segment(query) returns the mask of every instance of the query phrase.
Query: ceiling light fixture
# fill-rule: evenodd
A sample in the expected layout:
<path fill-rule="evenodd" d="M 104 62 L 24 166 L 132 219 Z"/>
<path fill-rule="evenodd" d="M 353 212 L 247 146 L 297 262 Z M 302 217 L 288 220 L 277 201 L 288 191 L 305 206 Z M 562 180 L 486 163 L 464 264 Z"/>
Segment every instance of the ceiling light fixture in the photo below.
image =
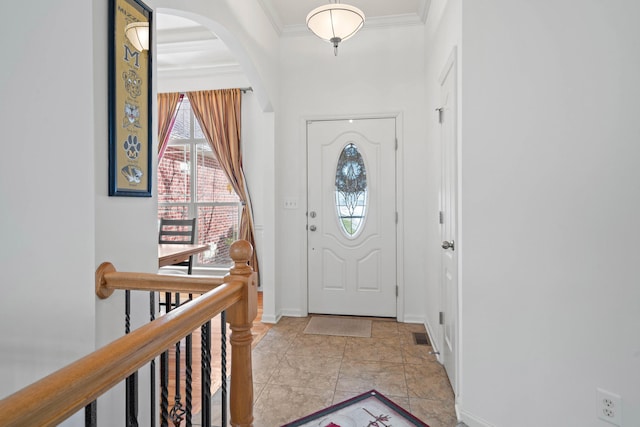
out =
<path fill-rule="evenodd" d="M 361 29 L 365 21 L 365 15 L 361 10 L 351 5 L 338 3 L 336 0 L 336 3 L 327 4 L 319 7 L 311 11 L 308 15 L 306 21 L 308 27 L 312 32 L 325 41 L 332 43 L 334 50 L 334 55 L 337 56 L 339 43 L 353 36 L 357 31 Z"/>
<path fill-rule="evenodd" d="M 149 22 L 134 22 L 129 24 L 125 28 L 125 34 L 127 38 L 137 50 L 141 52 L 149 49 Z"/>

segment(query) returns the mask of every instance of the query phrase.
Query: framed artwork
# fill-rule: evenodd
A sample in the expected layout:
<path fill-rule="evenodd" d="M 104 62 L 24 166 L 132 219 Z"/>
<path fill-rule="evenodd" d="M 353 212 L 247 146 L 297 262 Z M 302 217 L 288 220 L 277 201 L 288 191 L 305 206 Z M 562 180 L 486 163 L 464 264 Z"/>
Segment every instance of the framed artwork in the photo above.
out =
<path fill-rule="evenodd" d="M 109 196 L 151 197 L 152 149 L 152 113 L 151 54 L 150 50 L 152 21 L 152 10 L 139 0 L 109 0 L 109 192 Z"/>

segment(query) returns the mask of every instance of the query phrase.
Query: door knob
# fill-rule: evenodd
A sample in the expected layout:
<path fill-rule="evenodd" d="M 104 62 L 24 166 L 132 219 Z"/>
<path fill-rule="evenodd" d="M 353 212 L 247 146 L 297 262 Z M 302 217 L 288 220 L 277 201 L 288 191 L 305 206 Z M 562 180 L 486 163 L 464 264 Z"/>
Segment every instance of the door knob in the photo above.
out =
<path fill-rule="evenodd" d="M 317 229 L 315 225 L 311 225 L 309 228 L 309 230 L 313 232 L 313 231 L 317 231 L 315 230 Z"/>
<path fill-rule="evenodd" d="M 452 239 L 452 241 L 443 241 L 441 247 L 446 250 L 447 249 L 455 250 L 455 243 Z"/>

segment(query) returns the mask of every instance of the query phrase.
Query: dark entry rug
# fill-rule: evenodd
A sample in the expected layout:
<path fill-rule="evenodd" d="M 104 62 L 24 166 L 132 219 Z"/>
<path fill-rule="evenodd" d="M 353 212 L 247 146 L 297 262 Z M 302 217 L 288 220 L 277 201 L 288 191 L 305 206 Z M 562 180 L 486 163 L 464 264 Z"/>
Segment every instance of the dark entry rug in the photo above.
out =
<path fill-rule="evenodd" d="M 280 427 L 398 427 L 430 427 L 416 418 L 407 411 L 373 389 L 372 390 L 312 414 L 293 422 L 286 424 Z"/>

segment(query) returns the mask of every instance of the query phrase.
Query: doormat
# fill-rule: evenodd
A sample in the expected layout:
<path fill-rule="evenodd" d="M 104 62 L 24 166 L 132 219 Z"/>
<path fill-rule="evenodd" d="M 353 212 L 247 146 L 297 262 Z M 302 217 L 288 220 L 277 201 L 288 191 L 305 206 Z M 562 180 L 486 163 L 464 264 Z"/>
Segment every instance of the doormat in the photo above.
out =
<path fill-rule="evenodd" d="M 428 425 L 416 418 L 404 409 L 376 391 L 372 390 L 322 410 L 281 427 L 368 427 L 372 426 L 387 427 L 429 427 Z"/>
<path fill-rule="evenodd" d="M 318 316 L 313 316 L 304 331 L 305 334 L 340 336 L 355 337 L 371 337 L 372 320 L 368 319 L 363 319 L 344 317 Z"/>

